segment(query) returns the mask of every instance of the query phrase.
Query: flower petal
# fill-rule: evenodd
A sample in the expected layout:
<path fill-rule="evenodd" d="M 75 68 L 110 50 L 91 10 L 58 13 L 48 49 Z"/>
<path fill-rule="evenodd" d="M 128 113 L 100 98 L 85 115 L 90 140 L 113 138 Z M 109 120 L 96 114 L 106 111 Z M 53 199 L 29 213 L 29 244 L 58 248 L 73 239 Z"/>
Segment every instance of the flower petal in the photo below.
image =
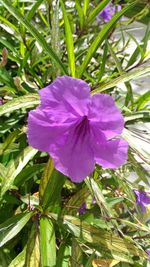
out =
<path fill-rule="evenodd" d="M 93 151 L 89 144 L 89 139 L 90 137 L 88 133 L 82 134 L 83 133 L 78 134 L 78 132 L 76 128 L 73 129 L 68 135 L 66 142 L 62 147 L 58 146 L 56 150 L 51 153 L 50 154 L 54 160 L 55 166 L 57 170 L 70 177 L 73 182 L 80 182 L 93 172 L 95 163 Z"/>
<path fill-rule="evenodd" d="M 108 139 L 114 137 L 122 132 L 124 125 L 124 120 L 122 115 L 118 108 L 116 106 L 114 101 L 112 97 L 106 94 L 95 94 L 92 98 L 89 115 L 90 123 L 91 125 L 95 125 L 97 127 L 104 133 L 106 138 Z"/>
<path fill-rule="evenodd" d="M 43 89 L 39 91 L 39 93 L 41 97 L 41 107 L 43 108 L 47 108 L 49 111 L 49 116 L 51 113 L 51 118 L 57 122 L 65 122 L 69 120 L 69 122 L 72 118 L 87 115 L 88 111 L 88 104 L 90 100 L 90 89 L 87 83 L 79 79 L 74 78 L 67 76 L 64 76 L 57 78 L 54 82 Z"/>
<path fill-rule="evenodd" d="M 107 168 L 113 168 L 111 169 L 117 168 L 124 164 L 127 159 L 128 144 L 125 140 L 121 139 L 117 139 L 117 140 L 102 142 L 104 143 L 97 142 L 96 146 L 95 144 L 94 147 L 94 156 L 96 163 L 100 164 L 102 167 Z"/>
<path fill-rule="evenodd" d="M 56 143 L 60 145 L 64 143 L 66 134 L 68 131 L 68 129 L 72 127 L 71 123 L 67 123 L 62 125 L 58 124 L 51 123 L 51 122 L 48 118 L 47 113 L 46 113 L 39 107 L 34 110 L 29 112 L 28 121 L 28 132 L 27 130 L 28 143 L 33 147 L 41 151 L 48 152 L 53 149 L 54 144 Z"/>

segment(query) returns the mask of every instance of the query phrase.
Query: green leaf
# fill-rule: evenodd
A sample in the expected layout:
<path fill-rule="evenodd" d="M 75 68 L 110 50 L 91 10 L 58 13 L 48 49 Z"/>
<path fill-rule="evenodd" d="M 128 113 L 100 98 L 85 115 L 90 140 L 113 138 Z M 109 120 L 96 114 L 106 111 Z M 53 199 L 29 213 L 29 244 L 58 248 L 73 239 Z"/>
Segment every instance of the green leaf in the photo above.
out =
<path fill-rule="evenodd" d="M 107 215 L 112 216 L 112 212 L 109 206 L 105 200 L 105 199 L 98 185 L 93 178 L 91 178 L 87 177 L 85 181 L 88 187 L 92 194 L 95 198 L 97 203 L 100 207 L 101 208 L 102 206 L 105 211 Z"/>
<path fill-rule="evenodd" d="M 61 48 L 60 35 L 61 33 L 59 27 L 60 29 L 59 22 L 59 13 L 60 9 L 59 5 L 59 1 L 57 1 L 57 3 L 53 6 L 52 4 L 53 10 L 51 20 L 51 41 L 52 49 L 56 52 L 60 59 L 62 58 Z M 53 81 L 56 77 L 60 76 L 60 70 L 56 65 L 52 66 L 52 72 Z M 50 6 L 50 3 L 49 4 Z"/>
<path fill-rule="evenodd" d="M 29 95 L 22 96 L 14 99 L 5 104 L 0 106 L 0 116 L 1 116 L 7 113 L 10 113 L 17 110 L 18 109 L 25 108 L 34 107 L 34 106 L 39 104 L 39 95 L 37 94 L 27 94 Z"/>
<path fill-rule="evenodd" d="M 102 29 L 94 39 L 94 40 L 90 46 L 86 55 L 80 68 L 79 69 L 78 75 L 80 78 L 85 70 L 86 70 L 87 66 L 94 55 L 97 49 L 101 44 L 106 37 L 110 31 L 114 26 L 116 23 L 120 18 L 123 15 L 133 6 L 135 5 L 135 3 L 131 3 L 133 4 L 126 5 L 122 10 L 112 17 L 112 18 L 107 24 L 106 23 Z"/>
<path fill-rule="evenodd" d="M 12 89 L 15 93 L 16 91 L 16 90 L 13 79 L 12 78 L 8 71 L 4 68 L 0 68 L 0 79 L 1 83 L 2 83 L 8 86 L 8 87 L 12 87 Z"/>
<path fill-rule="evenodd" d="M 42 47 L 44 51 L 46 51 L 52 60 L 54 60 L 57 65 L 62 71 L 63 73 L 67 74 L 64 66 L 58 57 L 45 40 L 45 39 L 35 27 L 19 12 L 16 8 L 12 6 L 8 0 L 0 0 L 0 1 L 7 10 L 27 29 L 30 33 L 30 34 L 34 36 L 34 37 L 37 41 Z"/>
<path fill-rule="evenodd" d="M 93 22 L 98 14 L 100 13 L 111 0 L 104 0 L 98 4 L 94 9 L 94 11 L 93 9 L 91 13 L 90 11 L 90 15 L 89 15 L 87 23 L 89 24 Z"/>
<path fill-rule="evenodd" d="M 90 247 L 94 246 L 93 247 L 93 248 L 101 253 L 107 252 L 109 251 L 114 258 L 121 261 L 129 262 L 133 263 L 131 255 L 144 257 L 145 258 L 147 257 L 146 253 L 136 245 L 134 241 L 129 237 L 127 238 L 123 238 L 119 237 L 111 232 L 105 231 L 104 229 L 100 229 L 82 221 L 75 217 L 66 215 L 61 218 L 61 221 L 59 217 L 59 220 L 61 224 L 65 229 L 67 231 L 77 238 L 81 242 L 85 242 L 90 243 Z M 50 213 L 49 216 L 55 218 L 53 219 L 58 220 L 58 218 L 56 214 L 54 214 Z"/>
<path fill-rule="evenodd" d="M 124 74 L 123 74 L 120 76 L 114 79 L 112 79 L 108 82 L 104 84 L 99 85 L 96 89 L 92 91 L 92 94 L 94 94 L 102 92 L 116 86 L 120 83 L 123 83 L 129 81 L 133 79 L 139 78 L 150 74 L 150 67 L 149 65 L 145 65 L 145 66 L 135 68 L 135 69 Z"/>
<path fill-rule="evenodd" d="M 74 78 L 75 76 L 75 61 L 74 48 L 73 35 L 71 29 L 70 23 L 68 18 L 67 13 L 65 9 L 65 6 L 62 0 L 60 1 L 61 3 L 63 14 L 65 30 L 65 37 L 67 49 L 68 59 L 68 63 L 70 68 L 71 74 Z"/>
<path fill-rule="evenodd" d="M 76 7 L 78 14 L 79 17 L 80 27 L 82 30 L 84 23 L 84 15 L 83 10 L 80 4 L 79 0 L 75 0 Z"/>
<path fill-rule="evenodd" d="M 92 265 L 92 261 L 96 258 L 95 251 L 94 251 L 89 258 L 85 266 L 86 267 L 91 267 Z"/>
<path fill-rule="evenodd" d="M 31 212 L 27 212 L 25 213 L 19 214 L 12 217 L 6 221 L 4 223 L 0 224 L 0 247 L 1 247 L 6 244 L 6 243 L 17 235 L 27 223 L 30 219 L 33 213 Z"/>
<path fill-rule="evenodd" d="M 54 167 L 52 159 L 49 159 L 49 160 L 45 168 L 43 175 L 41 179 L 40 186 L 40 191 L 39 189 L 40 195 L 40 204 L 42 205 L 43 209 L 52 208 L 54 208 L 55 204 L 60 202 L 60 196 L 61 190 L 63 186 L 66 179 L 66 177 L 54 169 Z"/>
<path fill-rule="evenodd" d="M 86 16 L 88 8 L 90 1 L 91 0 L 84 0 L 83 6 L 83 10 L 84 16 Z"/>
<path fill-rule="evenodd" d="M 71 249 L 69 245 L 64 243 L 62 243 L 59 248 L 57 255 L 57 259 L 56 266 L 59 267 L 68 267 L 69 265 L 69 263 L 71 255 Z"/>
<path fill-rule="evenodd" d="M 131 114 L 127 114 L 124 118 L 126 123 L 127 121 L 128 123 L 132 121 L 133 124 L 133 121 L 140 120 L 144 121 L 145 120 L 150 120 L 150 111 L 148 110 L 141 110 L 143 111 L 132 112 Z"/>
<path fill-rule="evenodd" d="M 3 249 L 3 251 L 1 248 L 0 253 L 0 267 L 8 267 L 9 264 L 11 259 L 10 258 L 9 252 L 7 250 Z"/>
<path fill-rule="evenodd" d="M 1 177 L 5 177 L 6 173 L 7 173 L 7 169 L 4 165 L 0 163 L 0 175 Z"/>
<path fill-rule="evenodd" d="M 85 188 L 80 189 L 77 193 L 72 196 L 67 203 L 67 204 L 63 209 L 62 214 L 75 215 L 76 215 L 77 212 L 81 206 L 86 200 L 90 193 L 88 189 L 86 188 L 88 187 L 83 187 Z M 76 208 L 73 208 L 74 207 Z"/>
<path fill-rule="evenodd" d="M 56 265 L 56 242 L 54 229 L 52 221 L 49 218 L 45 217 L 41 217 L 40 220 L 40 247 L 41 261 L 41 265 L 44 267 L 44 266 L 49 267 L 55 267 Z"/>
<path fill-rule="evenodd" d="M 138 98 L 135 102 L 136 106 L 137 106 L 137 110 L 141 110 L 145 105 L 149 103 L 150 99 L 150 91 L 149 91 L 145 93 Z"/>
<path fill-rule="evenodd" d="M 37 150 L 29 146 L 30 147 L 27 147 L 21 152 L 20 153 L 15 160 L 10 161 L 8 165 L 7 166 L 7 172 L 5 178 L 2 183 L 1 194 L 1 196 L 3 196 L 7 190 L 11 189 L 12 186 L 14 182 L 15 177 L 19 174 L 29 161 L 34 157 L 37 152 Z"/>
<path fill-rule="evenodd" d="M 102 59 L 102 61 L 99 72 L 98 79 L 98 81 L 99 83 L 102 78 L 104 74 L 106 61 L 107 59 L 108 47 L 107 42 L 105 42 L 104 51 Z"/>
<path fill-rule="evenodd" d="M 46 164 L 45 163 L 41 163 L 39 164 L 35 164 L 32 166 L 27 167 L 22 170 L 16 177 L 14 181 L 14 183 L 17 187 L 23 185 L 30 179 L 35 175 L 37 175 L 41 174 L 41 171 L 42 173 Z"/>
<path fill-rule="evenodd" d="M 0 154 L 5 152 L 5 150 L 9 149 L 9 148 L 14 141 L 20 136 L 22 132 L 21 129 L 16 129 L 16 130 L 9 134 L 5 140 L 3 144 L 2 151 L 1 153 L 0 151 Z"/>
<path fill-rule="evenodd" d="M 71 267 L 75 267 L 82 266 L 82 263 L 81 258 L 82 260 L 82 255 L 83 251 L 82 251 L 80 246 L 79 245 L 78 240 L 77 242 L 76 238 L 72 238 L 72 242 L 71 253 Z"/>
<path fill-rule="evenodd" d="M 43 0 L 37 0 L 39 1 L 35 2 L 36 3 L 32 5 L 32 7 L 27 14 L 27 16 L 26 17 L 29 22 L 30 22 L 32 18 L 38 9 L 38 8 L 42 3 L 43 2 L 45 1 Z"/>
<path fill-rule="evenodd" d="M 40 261 L 40 254 L 39 237 L 39 228 L 37 220 L 32 226 L 29 238 L 28 239 L 27 247 L 26 252 L 25 267 L 39 267 L 41 266 Z M 43 266 L 41 267 L 45 267 L 47 266 Z"/>
<path fill-rule="evenodd" d="M 110 42 L 107 42 L 109 50 L 110 50 L 110 53 L 112 57 L 113 58 L 116 65 L 116 69 L 117 68 L 120 75 L 124 72 L 122 68 L 121 63 L 117 57 L 114 51 L 113 50 L 112 46 L 108 43 Z M 132 88 L 129 82 L 125 82 L 124 84 L 126 88 L 127 92 L 125 100 L 125 106 L 126 106 L 131 102 L 132 105 L 133 103 L 133 95 Z"/>
<path fill-rule="evenodd" d="M 26 248 L 24 248 L 23 251 L 20 252 L 15 258 L 16 259 L 13 259 L 11 263 L 10 263 L 8 267 L 19 267 L 17 266 L 22 267 L 26 266 L 25 265 L 25 260 Z"/>
<path fill-rule="evenodd" d="M 141 157 L 145 162 L 149 164 L 150 162 L 150 154 L 149 147 L 146 148 L 148 149 L 142 147 L 142 143 L 140 143 L 140 139 L 139 139 L 138 135 L 136 135 L 127 129 L 124 129 L 123 133 L 122 134 L 123 138 L 127 141 L 132 149 L 137 152 L 137 155 Z"/>

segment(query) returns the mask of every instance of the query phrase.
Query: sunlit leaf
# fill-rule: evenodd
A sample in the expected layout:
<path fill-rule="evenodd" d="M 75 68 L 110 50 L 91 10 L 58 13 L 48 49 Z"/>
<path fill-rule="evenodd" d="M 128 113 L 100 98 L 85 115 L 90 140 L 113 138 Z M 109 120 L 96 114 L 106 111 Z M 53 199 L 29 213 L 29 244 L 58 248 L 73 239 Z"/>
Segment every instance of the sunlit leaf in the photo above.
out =
<path fill-rule="evenodd" d="M 40 256 L 39 239 L 39 231 L 37 222 L 35 222 L 32 226 L 32 227 L 28 241 L 26 250 L 26 254 L 25 265 L 27 267 L 39 267 L 41 266 L 40 261 Z"/>
<path fill-rule="evenodd" d="M 62 8 L 64 21 L 65 29 L 65 37 L 67 49 L 68 58 L 68 62 L 70 69 L 71 74 L 74 78 L 75 74 L 75 63 L 74 46 L 73 35 L 71 30 L 70 23 L 68 18 L 67 13 L 65 9 L 65 5 L 64 5 L 63 1 L 60 0 Z"/>
<path fill-rule="evenodd" d="M 40 246 L 41 262 L 42 266 L 47 266 L 52 267 L 56 266 L 56 243 L 54 227 L 52 222 L 49 218 L 45 217 L 41 217 L 40 222 Z"/>
<path fill-rule="evenodd" d="M 3 196 L 5 192 L 9 189 L 11 189 L 11 187 L 13 184 L 15 177 L 19 174 L 29 161 L 30 160 L 34 157 L 37 152 L 37 150 L 30 147 L 26 147 L 18 156 L 15 160 L 10 161 L 8 165 L 7 166 L 7 171 L 5 177 L 5 179 L 3 180 L 1 192 L 1 196 Z"/>
<path fill-rule="evenodd" d="M 92 263 L 93 267 L 112 267 L 119 263 L 119 261 L 117 260 L 105 259 L 107 260 L 103 259 L 96 259 L 92 261 Z"/>
<path fill-rule="evenodd" d="M 33 213 L 31 212 L 28 212 L 20 214 L 14 216 L 6 221 L 0 225 L 0 247 L 1 247 L 6 244 L 6 243 L 17 235 L 22 229 L 30 219 Z"/>
<path fill-rule="evenodd" d="M 50 47 L 38 30 L 22 15 L 16 8 L 11 5 L 10 4 L 8 0 L 0 0 L 0 1 L 4 6 L 16 19 L 20 21 L 25 28 L 32 34 L 42 47 L 45 51 L 46 52 L 47 52 L 51 59 L 53 59 L 58 66 L 59 66 L 63 73 L 66 73 L 64 66 L 58 57 L 55 53 Z"/>
<path fill-rule="evenodd" d="M 27 94 L 29 95 L 22 96 L 14 99 L 10 101 L 5 104 L 0 106 L 0 116 L 1 116 L 7 113 L 10 113 L 17 110 L 17 109 L 33 107 L 39 104 L 39 95 L 35 94 Z"/>

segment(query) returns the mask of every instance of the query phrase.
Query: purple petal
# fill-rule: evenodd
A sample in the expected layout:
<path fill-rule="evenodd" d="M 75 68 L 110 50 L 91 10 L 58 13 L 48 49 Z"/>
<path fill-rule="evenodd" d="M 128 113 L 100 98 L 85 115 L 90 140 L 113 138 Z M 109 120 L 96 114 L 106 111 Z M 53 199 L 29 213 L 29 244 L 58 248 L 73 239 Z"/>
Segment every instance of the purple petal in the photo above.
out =
<path fill-rule="evenodd" d="M 137 205 L 138 205 L 140 206 L 143 213 L 147 212 L 146 211 L 146 206 L 150 204 L 150 196 L 148 196 L 148 193 L 144 191 L 140 190 L 134 190 L 134 191 L 136 195 L 136 199 Z"/>
<path fill-rule="evenodd" d="M 69 120 L 72 120 L 72 118 L 87 115 L 88 109 L 88 104 L 90 100 L 90 89 L 87 83 L 79 79 L 77 79 L 67 76 L 63 76 L 58 78 L 53 82 L 53 83 L 43 89 L 39 91 L 39 93 L 41 97 L 41 104 L 42 108 L 47 108 L 51 114 L 53 120 L 57 121 L 58 122 L 65 122 Z"/>
<path fill-rule="evenodd" d="M 1 96 L 0 98 L 0 105 L 4 104 L 3 103 L 3 100 Z"/>
<path fill-rule="evenodd" d="M 128 143 L 125 140 L 121 139 L 116 139 L 118 140 L 108 141 L 103 143 L 97 142 L 95 146 L 94 147 L 94 151 L 95 161 L 103 167 L 106 168 L 113 168 L 111 169 L 117 168 L 124 164 L 126 162 L 127 158 Z"/>
<path fill-rule="evenodd" d="M 72 181 L 76 182 L 80 182 L 93 172 L 95 163 L 93 151 L 90 145 L 89 146 L 90 135 L 86 124 L 83 118 L 83 121 L 76 125 L 74 129 L 69 133 L 65 143 L 62 147 L 58 146 L 52 154 L 54 161 L 56 169 L 63 173 L 71 178 Z"/>
<path fill-rule="evenodd" d="M 79 209 L 79 215 L 81 215 L 85 214 L 86 210 L 86 202 L 83 202 L 83 203 Z"/>
<path fill-rule="evenodd" d="M 119 134 L 123 131 L 124 123 L 123 117 L 120 111 L 116 106 L 114 101 L 112 97 L 106 94 L 97 94 L 92 97 L 92 102 L 90 106 L 90 110 L 89 115 L 90 123 L 91 125 L 95 125 L 100 130 L 103 132 L 107 139 L 110 138 L 111 138 Z"/>
<path fill-rule="evenodd" d="M 62 145 L 65 141 L 65 137 L 69 130 L 72 126 L 71 123 L 60 124 L 52 123 L 49 119 L 46 112 L 39 107 L 34 110 L 29 112 L 28 121 L 28 129 L 27 133 L 28 141 L 29 145 L 41 151 L 48 152 L 52 150 L 55 143 L 57 143 L 57 145 Z"/>
<path fill-rule="evenodd" d="M 147 249 L 146 252 L 148 254 L 149 258 L 150 261 L 150 249 Z"/>
<path fill-rule="evenodd" d="M 116 6 L 110 3 L 98 14 L 98 16 L 96 17 L 99 22 L 102 22 L 100 21 L 104 20 L 104 22 L 108 22 L 112 17 L 115 13 L 121 10 L 121 6 L 119 5 Z"/>

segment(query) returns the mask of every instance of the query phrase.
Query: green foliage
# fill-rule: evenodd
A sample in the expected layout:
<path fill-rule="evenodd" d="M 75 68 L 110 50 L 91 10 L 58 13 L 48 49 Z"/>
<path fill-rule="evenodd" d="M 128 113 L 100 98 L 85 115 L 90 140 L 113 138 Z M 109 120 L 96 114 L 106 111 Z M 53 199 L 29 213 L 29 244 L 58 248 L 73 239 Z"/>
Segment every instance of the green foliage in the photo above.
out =
<path fill-rule="evenodd" d="M 150 93 L 148 89 L 143 92 L 134 90 L 133 81 L 142 77 L 148 77 L 150 73 L 148 44 L 150 36 L 149 11 L 149 1 L 113 1 L 122 5 L 121 11 L 117 12 L 108 23 L 99 23 L 95 17 L 100 13 L 111 0 L 95 1 L 84 0 L 62 1 L 38 1 L 20 0 L 16 1 L 0 0 L 0 24 L 1 28 L 0 49 L 0 95 L 2 103 L 0 107 L 0 237 L 0 267 L 71 267 L 83 266 L 87 267 L 96 266 L 96 264 L 107 263 L 114 260 L 117 267 L 128 266 L 148 267 L 147 255 L 145 251 L 150 245 L 150 211 L 148 206 L 146 214 L 141 214 L 141 210 L 136 204 L 134 189 L 139 188 L 148 190 L 150 185 L 148 166 L 150 162 L 149 139 L 147 124 L 150 120 Z M 80 184 L 74 184 L 66 177 L 55 170 L 52 160 L 47 153 L 40 152 L 28 146 L 27 141 L 27 121 L 28 111 L 39 105 L 39 97 L 38 90 L 51 82 L 59 75 L 69 74 L 74 77 L 82 77 L 91 87 L 91 95 L 102 92 L 111 94 L 124 115 L 125 121 L 125 129 L 122 135 L 130 144 L 128 162 L 117 170 L 102 169 L 97 165 L 93 174 Z M 141 43 L 138 43 L 134 34 L 126 34 L 127 25 L 139 19 L 148 25 Z M 135 48 L 131 56 L 127 54 L 126 49 L 132 39 Z M 79 212 L 83 203 L 86 203 L 86 212 L 82 216 Z M 121 32 L 120 37 L 115 37 L 116 30 Z M 123 19 L 124 15 L 130 17 Z"/>

